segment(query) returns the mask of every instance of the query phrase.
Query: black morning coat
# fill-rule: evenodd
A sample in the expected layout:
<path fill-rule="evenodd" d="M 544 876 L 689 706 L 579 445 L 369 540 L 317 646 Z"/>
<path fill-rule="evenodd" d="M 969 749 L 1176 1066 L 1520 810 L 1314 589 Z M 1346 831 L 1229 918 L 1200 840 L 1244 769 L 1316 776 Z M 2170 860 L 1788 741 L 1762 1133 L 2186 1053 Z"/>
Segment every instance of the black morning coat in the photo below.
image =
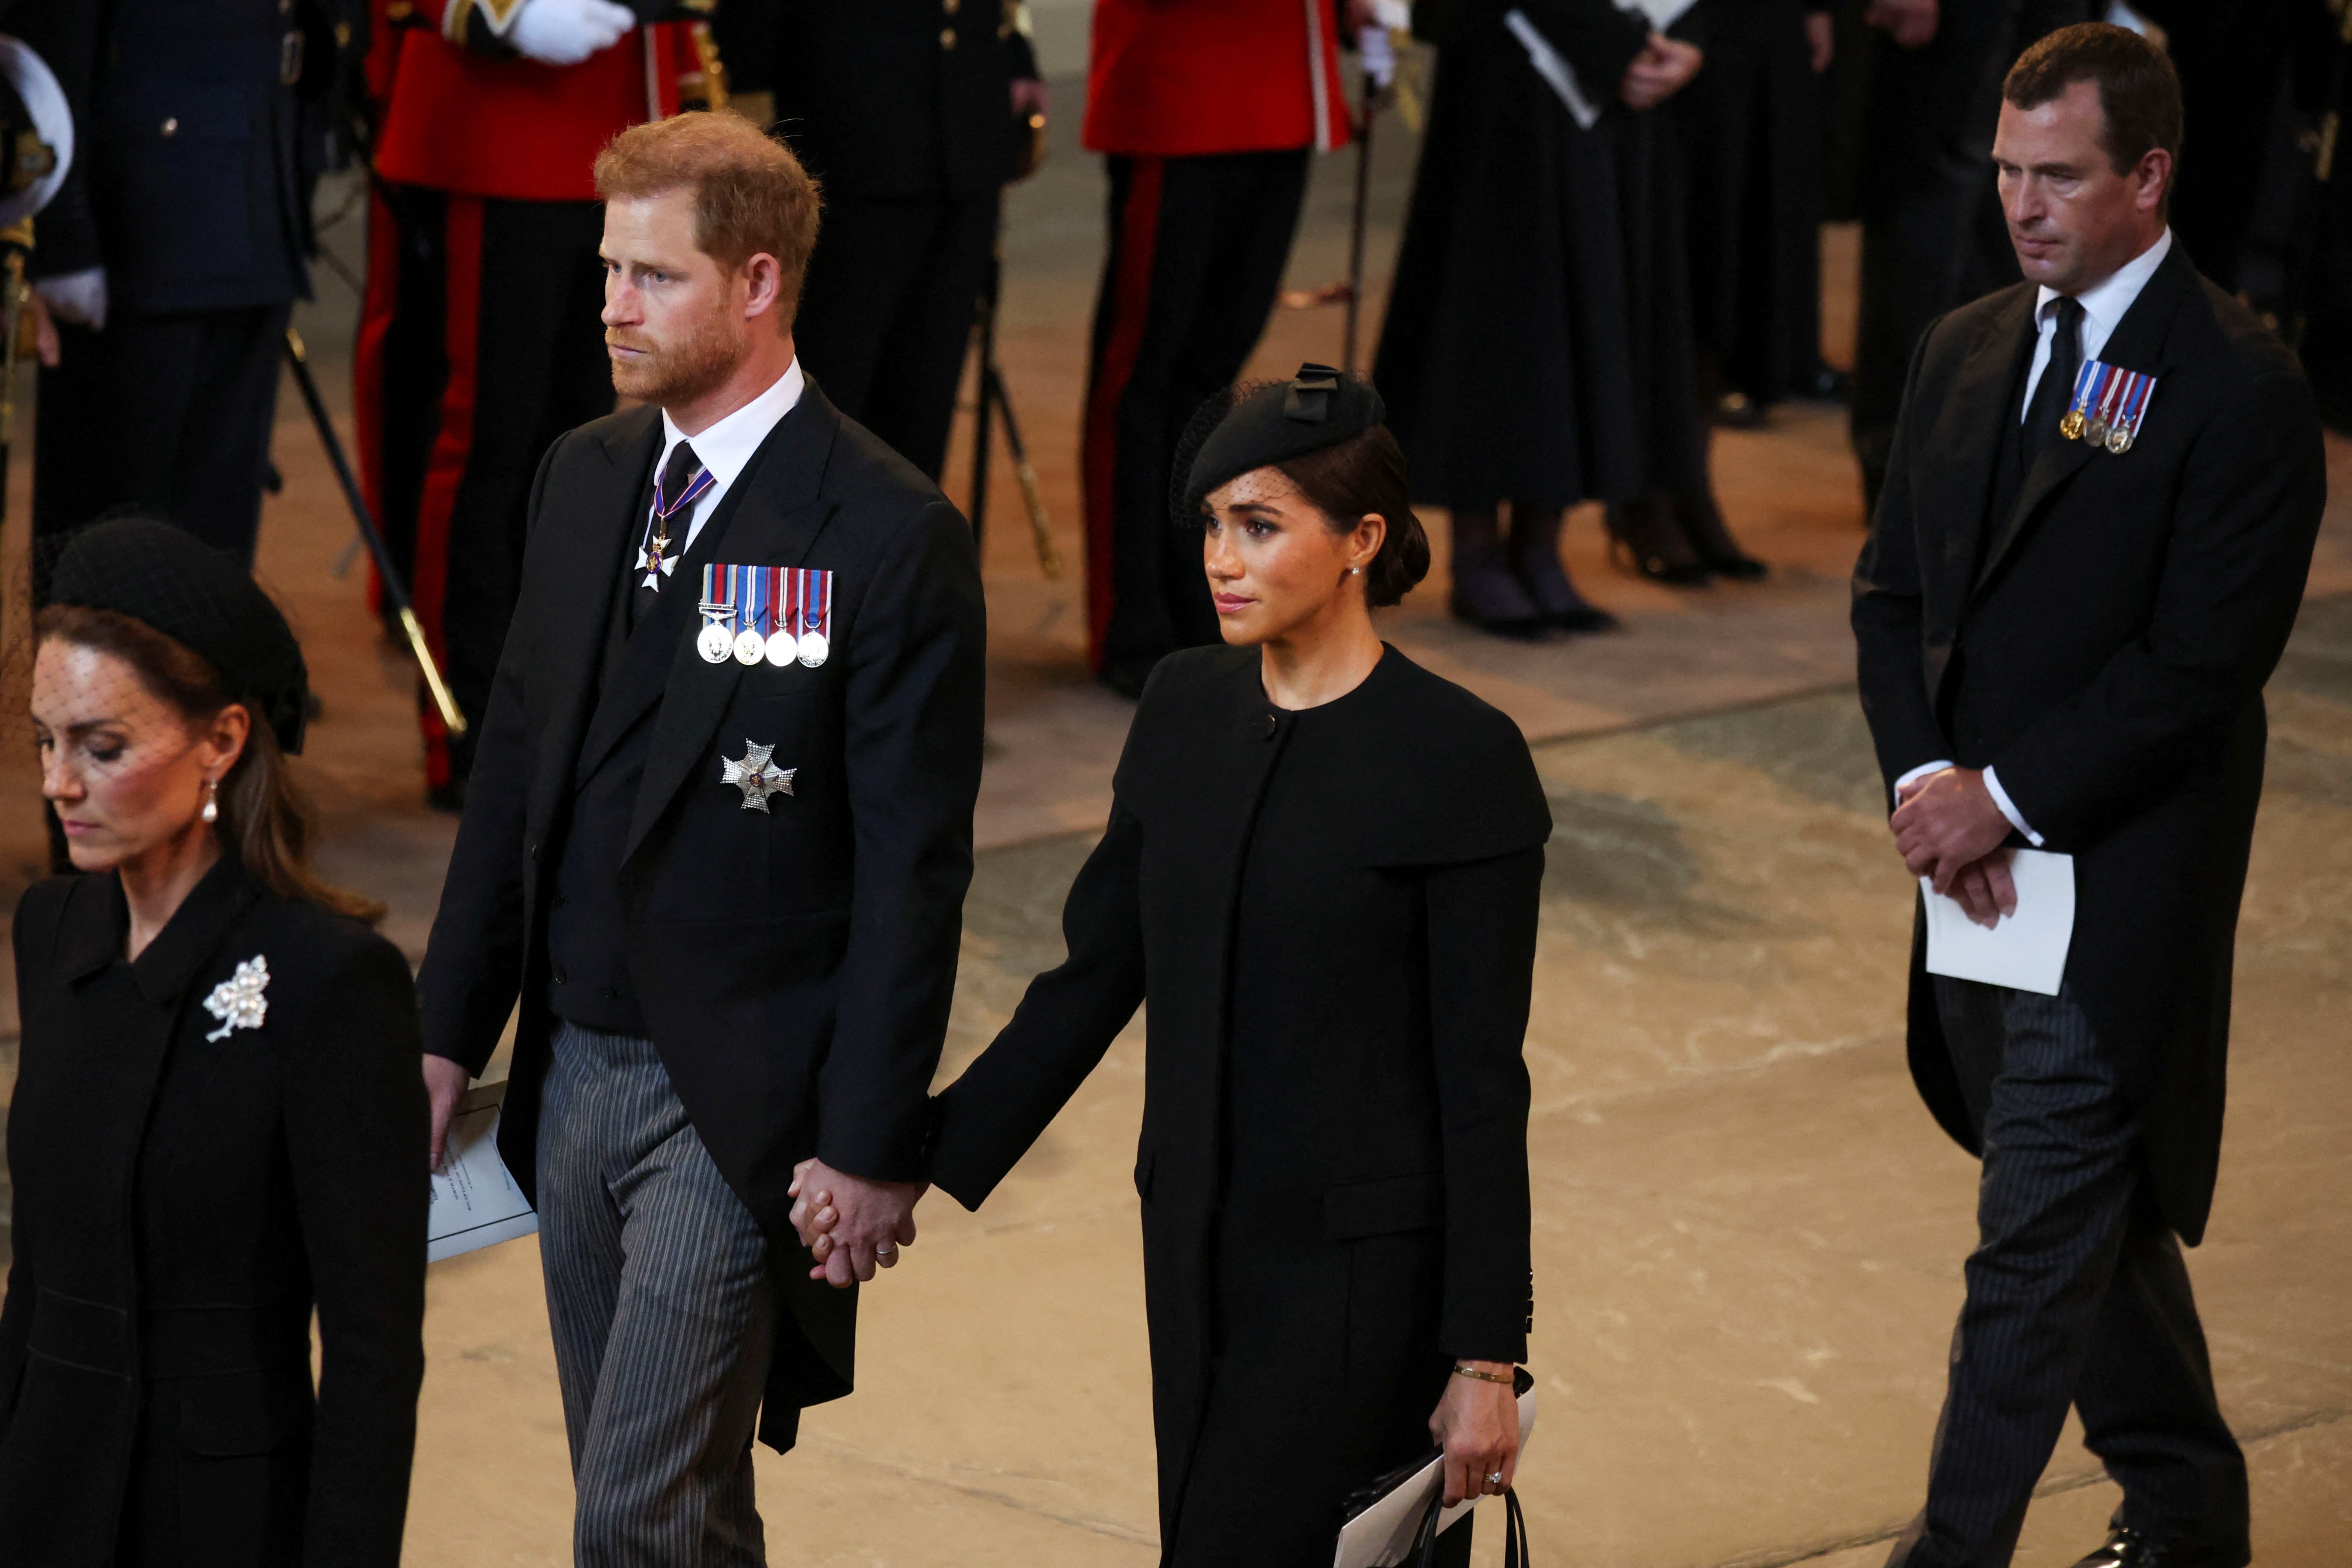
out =
<path fill-rule="evenodd" d="M 1330 1254 L 1338 1299 L 1276 1315 L 1318 1323 L 1360 1346 L 1381 1342 L 1414 1308 L 1412 1288 L 1370 1300 L 1346 1288 L 1354 1254 L 1411 1232 L 1441 1235 L 1441 1321 L 1426 1354 L 1522 1361 L 1530 1310 L 1528 1078 L 1520 1054 L 1529 1003 L 1547 805 L 1525 742 L 1508 718 L 1391 649 L 1317 750 L 1323 773 L 1300 782 L 1306 796 L 1324 799 L 1331 862 L 1367 873 L 1358 925 L 1321 924 L 1248 960 L 1276 977 L 1370 946 L 1419 1005 L 1391 1005 L 1376 986 L 1335 999 L 1314 1048 L 1266 1050 L 1265 1058 L 1315 1062 L 1308 1082 L 1283 1086 L 1267 1099 L 1316 1108 L 1276 1136 L 1296 1141 L 1294 1191 L 1320 1197 L 1288 1224 L 1297 1251 Z M 1184 1497 L 1212 1380 L 1211 1322 L 1227 1126 L 1265 1110 L 1223 1095 L 1225 1051 L 1244 1049 L 1251 1020 L 1229 1020 L 1235 961 L 1228 951 L 1256 813 L 1285 746 L 1274 733 L 1255 647 L 1186 650 L 1161 661 L 1144 693 L 1118 770 L 1110 826 L 1074 885 L 1064 915 L 1066 963 L 1038 978 L 999 1037 L 940 1098 L 932 1181 L 975 1208 L 1028 1149 L 1148 997 L 1145 1104 L 1135 1176 L 1141 1205 L 1163 1552 L 1174 1554 Z M 1317 1346 L 1277 1358 L 1299 1381 L 1265 1395 L 1341 1408 L 1341 1391 L 1306 1371 L 1332 1364 Z M 1419 933 L 1391 955 L 1398 928 Z"/>
<path fill-rule="evenodd" d="M 676 1091 L 712 1159 L 769 1236 L 785 1298 L 760 1436 L 782 1450 L 793 1441 L 799 1409 L 850 1392 L 856 1294 L 811 1281 L 789 1215 L 793 1163 L 815 1153 L 838 1171 L 876 1179 L 921 1179 L 930 1082 L 943 1041 L 961 937 L 982 752 L 985 609 L 970 528 L 929 480 L 834 408 L 812 379 L 707 521 L 628 646 L 610 691 L 598 690 L 609 615 L 625 586 L 663 429 L 655 407 L 627 409 L 566 434 L 546 454 L 531 493 L 523 584 L 486 715 L 466 808 L 418 985 L 427 1049 L 481 1073 L 521 1001 L 499 1147 L 526 1193 L 533 1193 L 538 1113 L 556 1019 L 549 1007 L 548 903 L 570 804 L 591 763 L 639 715 L 654 712 L 654 733 L 621 862 L 621 894 L 635 995 Z M 709 562 L 826 569 L 833 573 L 831 654 L 819 668 L 706 664 L 696 649 L 700 571 Z M 749 743 L 773 744 L 775 766 L 796 769 L 793 791 L 757 813 L 722 778 L 722 758 L 741 759 Z"/>
<path fill-rule="evenodd" d="M 135 961 L 124 962 L 128 911 L 114 875 L 60 877 L 27 889 L 14 918 L 22 1058 L 6 1132 L 14 1200 L 14 1255 L 0 1325 L 0 1563 L 44 1568 L 294 1568 L 294 1564 L 398 1568 L 423 1364 L 427 1129 L 414 991 L 405 960 L 361 922 L 266 892 L 225 857 Z M 262 1025 L 227 1030 L 204 1004 L 242 962 L 267 960 Z M 314 1397 L 310 1329 L 314 1307 L 323 1356 Z"/>
<path fill-rule="evenodd" d="M 2124 455 L 2052 435 L 2004 515 L 1989 517 L 2004 420 L 2019 419 L 2037 290 L 2029 283 L 1993 294 L 1940 318 L 1915 352 L 1885 490 L 1853 579 L 1861 695 L 1886 781 L 1940 758 L 1996 770 L 2002 787 L 2050 850 L 2074 855 L 2078 905 L 2065 973 L 2144 1119 L 2150 1173 L 2167 1221 L 2189 1243 L 2200 1239 L 2210 1208 L 2221 1130 L 2234 934 L 2263 778 L 2267 725 L 2262 693 L 2297 615 L 2326 490 L 2321 426 L 2294 358 L 2250 312 L 2200 276 L 2176 244 L 2117 326 L 2098 358 L 2157 378 L 2137 437 Z M 1924 916 L 1915 938 L 1908 1037 L 1914 1079 L 1945 1129 L 1977 1152 L 1925 972 Z"/>

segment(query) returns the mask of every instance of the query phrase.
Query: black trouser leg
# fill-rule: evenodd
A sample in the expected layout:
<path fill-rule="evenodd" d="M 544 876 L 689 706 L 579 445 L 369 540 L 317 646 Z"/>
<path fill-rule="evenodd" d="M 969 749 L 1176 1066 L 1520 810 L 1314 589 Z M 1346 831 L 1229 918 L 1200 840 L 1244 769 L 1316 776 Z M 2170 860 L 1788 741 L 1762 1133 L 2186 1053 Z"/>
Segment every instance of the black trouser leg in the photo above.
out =
<path fill-rule="evenodd" d="M 1851 437 L 1864 472 L 1866 500 L 1874 507 L 1884 474 L 1910 356 L 1919 336 L 1937 316 L 1958 304 L 1971 216 L 1990 188 L 1991 173 L 1986 155 L 1992 122 L 1979 114 L 1980 87 L 2005 22 L 2005 5 L 1978 5 L 1946 7 L 1934 39 L 1919 50 L 1902 49 L 1883 35 L 1873 45 L 1862 175 L 1863 233 L 1857 350 L 1852 393 Z"/>
<path fill-rule="evenodd" d="M 803 364 L 837 406 L 937 480 L 943 469 L 957 395 L 978 303 L 996 236 L 997 198 L 992 194 L 931 202 L 844 204 L 829 212 L 793 331 Z"/>
<path fill-rule="evenodd" d="M 478 726 L 519 589 L 529 489 L 540 460 L 558 435 L 611 411 L 614 398 L 602 328 L 601 207 L 595 203 L 506 201 L 404 188 L 376 213 L 399 225 L 398 246 L 373 247 L 371 263 L 401 268 L 392 288 L 371 287 L 371 311 L 385 310 L 363 330 L 361 363 L 374 374 L 379 482 L 388 537 L 407 542 L 415 606 L 459 708 Z M 429 787 L 461 784 L 471 761 L 466 742 L 452 743 L 420 689 Z"/>
<path fill-rule="evenodd" d="M 2248 1552 L 2249 1484 L 2243 1455 L 2219 1408 L 2207 1348 L 2180 1249 L 2144 1183 L 2137 1195 L 2115 1269 L 2075 1387 L 2074 1405 L 2084 1422 L 2085 1443 L 2125 1491 L 2117 1522 L 2160 1539 L 2185 1535 L 2213 1553 L 2243 1561 Z"/>
<path fill-rule="evenodd" d="M 2185 1494 L 2182 1479 L 2206 1473 L 2177 1459 L 2183 1442 L 2219 1425 L 2200 1353 L 2193 1369 L 2182 1352 L 2184 1328 L 2193 1331 L 2194 1308 L 2152 1206 L 2138 1121 L 2087 1017 L 2070 993 L 2055 997 L 1941 978 L 1935 982 L 1943 1027 L 1985 1152 L 1979 1202 L 1979 1246 L 1966 1266 L 1967 1297 L 1956 1336 L 1947 1400 L 1937 1435 L 1926 1508 L 1889 1560 L 1902 1568 L 2000 1568 L 2009 1563 L 2032 1495 L 2056 1443 L 2068 1405 L 2087 1391 L 2105 1448 L 2121 1457 L 2129 1517 L 2179 1521 L 2201 1512 L 2206 1500 Z M 2200 1532 L 2228 1532 L 2233 1521 L 2205 1515 Z"/>
<path fill-rule="evenodd" d="M 1111 246 L 1096 312 L 1083 458 L 1087 532 L 1090 641 L 1099 666 L 1111 675 L 1143 671 L 1168 651 L 1218 641 L 1216 622 L 1200 564 L 1199 537 L 1171 520 L 1170 493 L 1175 447 L 1198 405 L 1238 377 L 1274 304 L 1303 201 L 1309 153 L 1303 150 L 1179 158 L 1109 158 Z"/>
<path fill-rule="evenodd" d="M 103 331 L 60 323 L 60 363 L 38 375 L 34 480 L 35 588 L 42 594 L 61 538 L 110 510 L 132 506 L 170 520 L 249 564 L 255 546 L 289 305 L 156 316 L 118 310 Z"/>

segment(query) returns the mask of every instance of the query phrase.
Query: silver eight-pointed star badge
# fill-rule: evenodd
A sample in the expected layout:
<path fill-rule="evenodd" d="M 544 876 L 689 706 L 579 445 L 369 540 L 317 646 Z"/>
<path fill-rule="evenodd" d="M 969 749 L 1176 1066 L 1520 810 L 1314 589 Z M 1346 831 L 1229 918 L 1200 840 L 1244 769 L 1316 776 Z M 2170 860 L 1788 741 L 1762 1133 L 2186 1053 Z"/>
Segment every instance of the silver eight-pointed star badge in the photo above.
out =
<path fill-rule="evenodd" d="M 747 753 L 741 760 L 722 759 L 722 783 L 737 786 L 743 792 L 742 808 L 769 813 L 768 800 L 772 794 L 793 795 L 793 779 L 798 769 L 778 769 L 772 761 L 774 746 L 759 744 L 746 738 Z"/>

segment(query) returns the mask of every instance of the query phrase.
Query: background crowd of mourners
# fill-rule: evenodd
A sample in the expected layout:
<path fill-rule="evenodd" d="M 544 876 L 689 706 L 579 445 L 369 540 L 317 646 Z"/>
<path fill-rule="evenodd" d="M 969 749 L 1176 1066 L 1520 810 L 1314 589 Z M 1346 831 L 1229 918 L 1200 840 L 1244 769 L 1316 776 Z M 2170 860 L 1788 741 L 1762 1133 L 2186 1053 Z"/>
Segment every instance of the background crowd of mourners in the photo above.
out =
<path fill-rule="evenodd" d="M 940 478 L 981 300 L 992 291 L 1003 188 L 1034 169 L 1047 113 L 1076 114 L 1108 177 L 1108 255 L 1094 315 L 1080 450 L 1088 660 L 1106 685 L 1132 697 L 1161 656 L 1217 636 L 1191 543 L 1167 525 L 1170 471 L 1187 418 L 1241 373 L 1276 306 L 1314 158 L 1347 149 L 1391 48 L 1412 68 L 1380 103 L 1422 125 L 1417 177 L 1369 365 L 1411 462 L 1416 501 L 1449 515 L 1451 613 L 1496 636 L 1529 639 L 1612 627 L 1570 580 L 1559 546 L 1570 508 L 1598 500 L 1614 568 L 1685 588 L 1767 574 L 1727 528 L 1709 468 L 1711 428 L 1760 425 L 1790 401 L 1845 402 L 1864 497 L 1874 502 L 1911 348 L 1937 313 L 2016 279 L 1987 162 L 2002 72 L 2039 36 L 2086 18 L 2158 29 L 2179 68 L 2199 147 L 2181 172 L 2172 226 L 2203 273 L 2242 295 L 2296 341 L 2330 416 L 2352 419 L 2352 245 L 2320 134 L 2344 89 L 2335 22 L 2314 0 L 1692 0 L 1663 29 L 1603 0 L 1327 0 L 1325 6 L 1097 7 L 1083 100 L 1052 102 L 1016 0 L 931 6 L 541 0 L 522 12 L 468 0 L 299 0 L 289 8 L 219 0 L 16 0 L 0 22 L 47 58 L 88 121 L 86 151 L 45 213 L 29 262 L 41 339 L 34 494 L 36 596 L 63 536 L 124 507 L 158 513 L 250 560 L 261 514 L 285 327 L 317 279 L 312 197 L 324 173 L 365 164 L 366 266 L 362 305 L 352 387 L 362 480 L 461 713 L 480 714 L 519 587 L 524 510 L 538 458 L 556 435 L 613 406 L 600 334 L 594 150 L 648 112 L 720 106 L 774 127 L 823 184 L 825 222 L 794 330 L 804 365 L 837 405 Z M 1860 220 L 1859 338 L 1850 369 L 1822 358 L 1821 225 Z M 471 752 L 419 690 L 430 799 L 461 805 Z"/>

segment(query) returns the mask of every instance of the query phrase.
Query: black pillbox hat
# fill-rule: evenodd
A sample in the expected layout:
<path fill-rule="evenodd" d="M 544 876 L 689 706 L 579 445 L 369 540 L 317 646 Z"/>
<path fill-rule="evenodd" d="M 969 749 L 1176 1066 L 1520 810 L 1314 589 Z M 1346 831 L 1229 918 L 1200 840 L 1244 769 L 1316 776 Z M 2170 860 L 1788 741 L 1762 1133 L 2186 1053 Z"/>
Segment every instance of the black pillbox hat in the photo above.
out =
<path fill-rule="evenodd" d="M 1266 384 L 1235 396 L 1199 445 L 1185 476 L 1182 504 L 1184 516 L 1198 517 L 1209 493 L 1243 474 L 1352 440 L 1384 421 L 1385 408 L 1381 396 L 1368 383 L 1327 365 L 1307 362 L 1292 379 Z"/>
<path fill-rule="evenodd" d="M 125 517 L 96 522 L 74 535 L 60 553 L 51 581 L 47 602 L 114 612 L 143 623 L 191 649 L 217 669 L 227 690 L 270 725 L 281 751 L 290 755 L 302 750 L 307 715 L 308 673 L 300 647 L 280 611 L 238 563 L 185 531 L 154 518 Z"/>

